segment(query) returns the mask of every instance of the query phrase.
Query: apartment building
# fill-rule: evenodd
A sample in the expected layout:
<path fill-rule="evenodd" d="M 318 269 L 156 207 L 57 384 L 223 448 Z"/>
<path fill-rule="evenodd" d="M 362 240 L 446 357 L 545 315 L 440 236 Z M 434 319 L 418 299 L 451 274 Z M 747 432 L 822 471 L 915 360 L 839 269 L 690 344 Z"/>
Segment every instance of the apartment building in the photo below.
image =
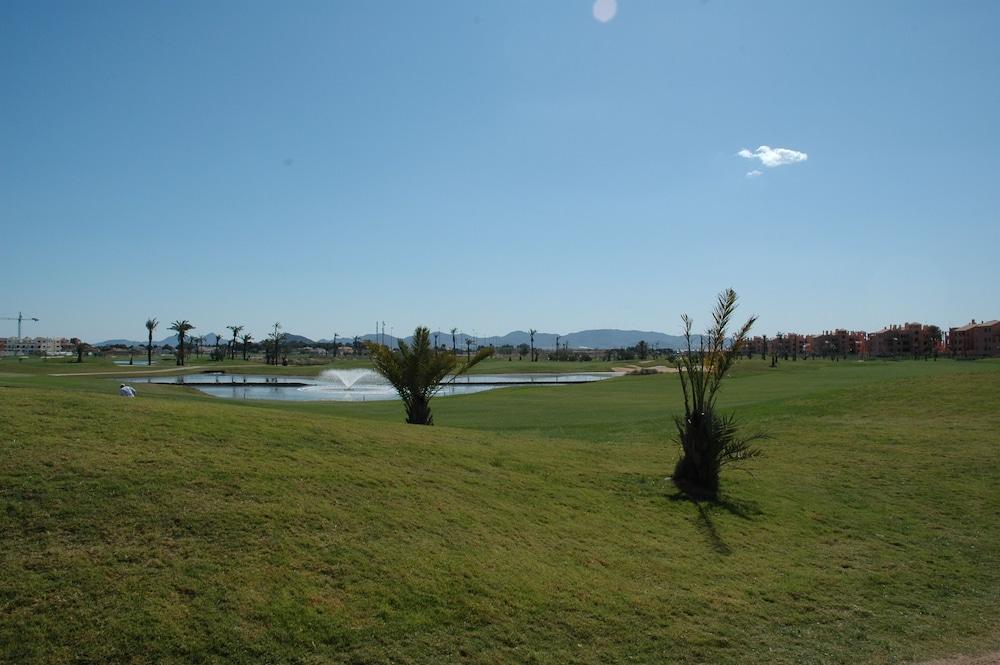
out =
<path fill-rule="evenodd" d="M 968 325 L 950 328 L 947 341 L 948 352 L 954 357 L 961 358 L 995 357 L 1000 355 L 1000 320 L 995 320 L 980 322 L 973 320 Z"/>
<path fill-rule="evenodd" d="M 810 336 L 806 343 L 810 354 L 824 356 L 840 356 L 853 355 L 862 356 L 868 354 L 868 334 L 864 331 L 855 331 L 844 329 L 827 330 L 819 335 Z"/>
<path fill-rule="evenodd" d="M 780 337 L 777 335 L 769 340 L 768 346 L 770 355 L 776 355 L 780 357 L 797 357 L 806 355 L 806 337 L 797 333 L 783 333 Z"/>
<path fill-rule="evenodd" d="M 938 344 L 941 339 L 941 330 L 936 326 L 910 322 L 899 325 L 892 325 L 869 335 L 868 340 L 869 354 L 874 357 L 922 357 L 930 356 L 939 349 Z"/>
<path fill-rule="evenodd" d="M 0 344 L 3 348 L 0 353 L 7 356 L 36 355 L 55 355 L 62 352 L 64 339 L 58 338 L 30 337 L 9 337 L 0 339 Z"/>

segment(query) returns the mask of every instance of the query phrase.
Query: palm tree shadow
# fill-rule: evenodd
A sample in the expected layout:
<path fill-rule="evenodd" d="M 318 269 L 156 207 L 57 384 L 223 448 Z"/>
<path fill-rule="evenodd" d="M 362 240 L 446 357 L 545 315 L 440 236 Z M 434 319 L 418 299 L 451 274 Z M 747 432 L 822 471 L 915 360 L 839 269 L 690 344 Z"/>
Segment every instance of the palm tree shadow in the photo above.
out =
<path fill-rule="evenodd" d="M 678 491 L 666 497 L 671 501 L 680 501 L 692 503 L 698 512 L 698 519 L 696 524 L 704 534 L 709 544 L 717 553 L 727 556 L 732 554 L 733 550 L 725 541 L 718 529 L 712 515 L 714 508 L 722 509 L 742 519 L 751 520 L 762 513 L 757 503 L 734 500 L 724 497 L 712 500 L 696 497 L 682 491 Z"/>

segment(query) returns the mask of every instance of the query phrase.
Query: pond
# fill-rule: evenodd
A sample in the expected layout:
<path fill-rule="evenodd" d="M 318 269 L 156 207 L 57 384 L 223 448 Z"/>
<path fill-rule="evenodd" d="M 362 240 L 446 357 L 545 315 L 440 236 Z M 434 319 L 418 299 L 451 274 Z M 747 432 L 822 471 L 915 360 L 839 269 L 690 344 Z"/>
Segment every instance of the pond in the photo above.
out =
<path fill-rule="evenodd" d="M 208 395 L 234 399 L 256 399 L 294 401 L 348 401 L 355 402 L 397 400 L 396 390 L 374 371 L 367 369 L 346 370 L 326 370 L 316 377 L 229 374 L 221 373 L 192 374 L 177 376 L 129 377 L 125 380 L 133 384 L 149 383 L 191 386 Z M 485 374 L 464 376 L 442 387 L 437 396 L 470 394 L 504 387 L 532 385 L 549 386 L 588 383 L 621 375 L 614 372 L 589 372 L 565 374 L 550 373 L 528 374 Z"/>

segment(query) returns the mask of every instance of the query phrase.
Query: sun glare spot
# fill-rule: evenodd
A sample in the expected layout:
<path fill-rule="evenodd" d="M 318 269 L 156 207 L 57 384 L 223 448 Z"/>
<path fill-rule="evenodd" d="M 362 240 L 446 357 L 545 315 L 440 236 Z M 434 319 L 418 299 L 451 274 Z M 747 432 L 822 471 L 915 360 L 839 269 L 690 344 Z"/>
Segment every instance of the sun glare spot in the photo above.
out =
<path fill-rule="evenodd" d="M 618 8 L 617 0 L 595 0 L 593 7 L 593 15 L 596 20 L 603 23 L 609 22 L 616 16 Z"/>

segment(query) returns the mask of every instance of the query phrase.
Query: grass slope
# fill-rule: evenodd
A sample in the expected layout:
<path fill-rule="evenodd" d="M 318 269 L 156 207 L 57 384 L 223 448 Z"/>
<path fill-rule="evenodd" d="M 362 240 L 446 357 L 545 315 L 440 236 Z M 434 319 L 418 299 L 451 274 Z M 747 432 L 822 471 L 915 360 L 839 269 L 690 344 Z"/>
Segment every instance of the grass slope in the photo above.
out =
<path fill-rule="evenodd" d="M 512 389 L 438 401 L 440 421 L 464 426 L 421 428 L 401 425 L 391 403 L 367 411 L 344 405 L 247 404 L 208 399 L 170 387 L 157 387 L 136 400 L 115 398 L 106 379 L 0 377 L 0 661 L 21 662 L 455 662 L 891 663 L 1000 646 L 1000 440 L 1000 365 L 993 363 L 828 364 L 768 371 L 755 364 L 743 364 L 726 391 L 727 404 L 775 436 L 753 474 L 730 472 L 721 504 L 694 504 L 677 497 L 665 477 L 677 454 L 663 429 L 676 402 L 671 377 L 637 377 L 575 387 Z"/>

